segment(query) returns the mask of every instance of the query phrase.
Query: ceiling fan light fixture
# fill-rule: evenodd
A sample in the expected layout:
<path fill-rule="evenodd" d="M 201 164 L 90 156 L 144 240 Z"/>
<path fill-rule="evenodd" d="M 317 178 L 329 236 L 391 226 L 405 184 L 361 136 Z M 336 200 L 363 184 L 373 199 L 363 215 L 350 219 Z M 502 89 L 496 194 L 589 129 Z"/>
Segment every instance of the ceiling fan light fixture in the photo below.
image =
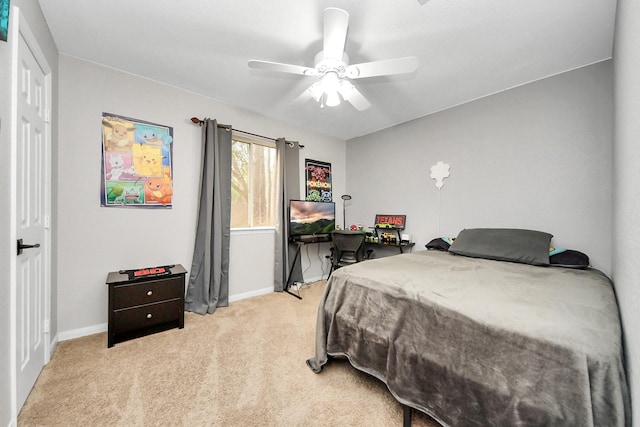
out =
<path fill-rule="evenodd" d="M 334 91 L 326 93 L 326 100 L 325 105 L 329 107 L 332 107 L 337 106 L 340 104 L 340 100 L 337 91 Z"/>
<path fill-rule="evenodd" d="M 321 82 L 322 88 L 325 93 L 328 94 L 332 92 L 335 93 L 338 89 L 340 80 L 336 72 L 331 71 L 328 72 L 322 77 Z"/>

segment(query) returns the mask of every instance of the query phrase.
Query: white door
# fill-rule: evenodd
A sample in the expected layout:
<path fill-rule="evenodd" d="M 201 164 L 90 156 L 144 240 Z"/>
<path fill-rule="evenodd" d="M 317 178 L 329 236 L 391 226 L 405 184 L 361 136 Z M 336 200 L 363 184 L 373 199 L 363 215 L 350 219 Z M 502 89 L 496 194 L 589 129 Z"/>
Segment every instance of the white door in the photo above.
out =
<path fill-rule="evenodd" d="M 16 236 L 18 240 L 16 244 L 16 364 L 17 412 L 21 408 L 49 356 L 48 333 L 45 329 L 48 312 L 48 271 L 49 249 L 47 228 L 49 220 L 48 207 L 50 186 L 49 181 L 49 171 L 50 154 L 48 128 L 49 82 L 21 32 L 17 48 L 16 129 Z M 28 247 L 19 250 L 20 242 Z"/>

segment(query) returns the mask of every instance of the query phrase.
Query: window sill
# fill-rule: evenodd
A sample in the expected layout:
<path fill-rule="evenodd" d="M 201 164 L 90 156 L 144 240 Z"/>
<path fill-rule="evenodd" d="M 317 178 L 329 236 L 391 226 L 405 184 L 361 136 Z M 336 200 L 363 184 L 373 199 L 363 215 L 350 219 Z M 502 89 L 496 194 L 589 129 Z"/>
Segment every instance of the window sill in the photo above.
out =
<path fill-rule="evenodd" d="M 231 235 L 243 235 L 264 234 L 275 234 L 275 227 L 240 227 L 238 228 L 231 228 Z"/>

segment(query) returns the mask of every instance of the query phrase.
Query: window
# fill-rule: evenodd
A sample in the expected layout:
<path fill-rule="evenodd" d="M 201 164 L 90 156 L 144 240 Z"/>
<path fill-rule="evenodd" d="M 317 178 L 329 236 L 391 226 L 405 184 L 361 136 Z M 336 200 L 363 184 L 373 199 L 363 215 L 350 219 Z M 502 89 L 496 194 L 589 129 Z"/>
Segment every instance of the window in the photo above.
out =
<path fill-rule="evenodd" d="M 250 227 L 271 227 L 275 225 L 276 180 L 276 153 L 275 144 L 250 139 L 233 135 L 232 140 L 232 184 L 231 207 L 231 228 Z"/>

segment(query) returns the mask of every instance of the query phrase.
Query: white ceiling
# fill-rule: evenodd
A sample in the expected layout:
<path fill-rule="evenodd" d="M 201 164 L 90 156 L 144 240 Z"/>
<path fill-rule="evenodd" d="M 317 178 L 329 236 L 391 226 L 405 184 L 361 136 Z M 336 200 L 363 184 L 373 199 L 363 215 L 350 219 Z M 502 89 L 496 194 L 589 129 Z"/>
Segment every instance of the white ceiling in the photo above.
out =
<path fill-rule="evenodd" d="M 429 0 L 423 6 L 419 0 L 208 0 L 39 0 L 60 53 L 84 59 L 212 97 L 221 101 L 345 140 L 373 132 L 497 92 L 592 63 L 611 58 L 616 0 Z M 314 55 L 323 49 L 323 9 L 336 6 L 351 14 L 345 50 L 349 54 L 351 64 L 414 55 L 419 59 L 419 69 L 413 74 L 353 80 L 356 86 L 373 106 L 362 113 L 344 101 L 340 106 L 322 108 L 312 100 L 297 108 L 288 104 L 314 82 L 314 78 L 249 69 L 247 60 L 256 59 L 314 67 Z M 216 115 L 212 112 L 184 111 L 186 115 Z"/>

